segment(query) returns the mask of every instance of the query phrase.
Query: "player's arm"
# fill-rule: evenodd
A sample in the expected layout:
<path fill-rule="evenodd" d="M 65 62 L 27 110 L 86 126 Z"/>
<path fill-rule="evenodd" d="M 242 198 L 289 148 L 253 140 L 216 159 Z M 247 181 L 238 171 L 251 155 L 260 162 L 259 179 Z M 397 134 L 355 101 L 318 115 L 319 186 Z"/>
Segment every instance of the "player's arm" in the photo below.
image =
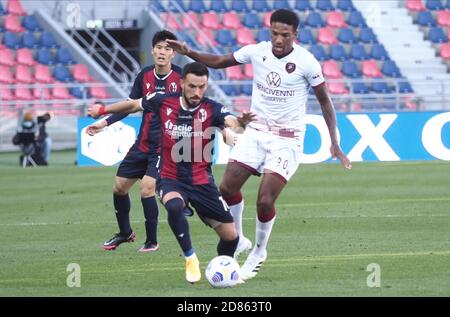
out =
<path fill-rule="evenodd" d="M 123 101 L 106 106 L 95 104 L 89 107 L 87 112 L 90 117 L 97 118 L 103 115 L 113 113 L 122 113 L 127 114 L 137 112 L 142 110 L 141 105 L 141 99 L 137 99 L 135 100 L 129 100 Z"/>
<path fill-rule="evenodd" d="M 337 157 L 345 168 L 350 169 L 351 165 L 350 161 L 347 157 L 342 151 L 337 140 L 336 129 L 337 124 L 336 115 L 332 101 L 329 96 L 325 82 L 315 87 L 313 87 L 316 97 L 320 104 L 323 115 L 328 128 L 331 141 L 330 151 L 333 158 Z"/>
<path fill-rule="evenodd" d="M 226 116 L 224 121 L 225 125 L 226 128 L 230 128 L 234 131 L 238 133 L 242 133 L 246 126 L 251 122 L 255 120 L 256 115 L 251 112 L 245 112 L 243 113 L 242 113 L 238 116 L 230 115 Z"/>
<path fill-rule="evenodd" d="M 187 46 L 186 42 L 182 42 L 173 40 L 166 40 L 170 47 L 171 47 L 178 53 L 182 55 L 186 55 L 196 61 L 204 64 L 209 67 L 217 69 L 220 68 L 225 68 L 239 64 L 234 58 L 233 54 L 222 55 L 218 55 L 198 52 L 193 50 Z"/>

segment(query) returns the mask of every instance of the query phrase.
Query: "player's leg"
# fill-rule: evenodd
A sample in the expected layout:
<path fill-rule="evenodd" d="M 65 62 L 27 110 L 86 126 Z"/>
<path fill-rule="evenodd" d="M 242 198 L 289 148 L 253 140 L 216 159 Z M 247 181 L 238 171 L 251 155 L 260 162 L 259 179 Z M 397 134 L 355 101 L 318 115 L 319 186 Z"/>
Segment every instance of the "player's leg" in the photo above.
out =
<path fill-rule="evenodd" d="M 144 216 L 145 220 L 146 238 L 144 245 L 139 250 L 139 252 L 150 252 L 159 250 L 159 246 L 157 238 L 157 229 L 159 212 L 158 205 L 156 200 L 155 193 L 156 180 L 153 176 L 145 175 L 142 179 L 141 184 L 141 188 L 140 192 L 141 196 L 141 201 L 143 208 Z"/>

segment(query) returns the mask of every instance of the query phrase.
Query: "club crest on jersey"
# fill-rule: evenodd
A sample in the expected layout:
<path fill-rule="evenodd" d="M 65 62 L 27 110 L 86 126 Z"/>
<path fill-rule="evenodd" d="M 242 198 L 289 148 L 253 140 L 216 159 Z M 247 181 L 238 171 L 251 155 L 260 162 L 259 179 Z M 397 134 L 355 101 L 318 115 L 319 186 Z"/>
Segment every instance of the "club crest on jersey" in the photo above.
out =
<path fill-rule="evenodd" d="M 276 88 L 280 86 L 281 82 L 281 78 L 279 74 L 275 72 L 270 72 L 266 77 L 266 81 L 268 85 L 272 88 Z"/>
<path fill-rule="evenodd" d="M 207 115 L 207 113 L 205 109 L 201 108 L 202 109 L 199 109 L 198 115 L 197 113 L 198 118 L 202 123 L 206 121 Z"/>
<path fill-rule="evenodd" d="M 285 68 L 288 73 L 290 73 L 294 72 L 296 68 L 296 64 L 290 62 L 286 64 Z"/>
<path fill-rule="evenodd" d="M 176 92 L 177 90 L 177 84 L 175 82 L 171 82 L 173 83 L 170 83 L 169 87 L 169 91 L 172 92 Z"/>

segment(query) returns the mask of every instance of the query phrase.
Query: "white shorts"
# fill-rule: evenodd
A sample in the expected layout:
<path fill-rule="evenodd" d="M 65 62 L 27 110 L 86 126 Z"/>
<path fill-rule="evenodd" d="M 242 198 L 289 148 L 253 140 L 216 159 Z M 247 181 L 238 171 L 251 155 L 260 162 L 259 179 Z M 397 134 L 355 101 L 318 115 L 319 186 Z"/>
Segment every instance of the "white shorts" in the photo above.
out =
<path fill-rule="evenodd" d="M 247 127 L 244 133 L 238 137 L 238 141 L 230 153 L 230 160 L 236 161 L 245 165 L 251 169 L 255 175 L 259 175 L 271 171 L 279 175 L 287 182 L 295 173 L 300 163 L 300 159 L 303 149 L 303 138 L 304 134 L 299 138 L 287 138 L 278 136 L 268 132 L 259 131 L 249 127 Z"/>

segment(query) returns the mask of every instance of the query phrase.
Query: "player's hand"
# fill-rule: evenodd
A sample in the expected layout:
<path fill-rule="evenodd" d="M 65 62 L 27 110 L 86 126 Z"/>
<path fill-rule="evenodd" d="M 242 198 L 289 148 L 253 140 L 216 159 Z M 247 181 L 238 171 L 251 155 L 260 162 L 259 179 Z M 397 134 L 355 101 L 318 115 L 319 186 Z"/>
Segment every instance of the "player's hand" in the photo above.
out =
<path fill-rule="evenodd" d="M 347 157 L 342 151 L 339 145 L 337 144 L 332 144 L 330 148 L 331 155 L 333 159 L 334 159 L 338 158 L 343 166 L 347 169 L 351 169 L 352 167 L 350 160 Z"/>
<path fill-rule="evenodd" d="M 87 110 L 87 114 L 90 116 L 94 118 L 97 118 L 101 116 L 100 112 L 100 108 L 103 107 L 99 104 L 94 104 L 90 106 L 89 106 Z"/>
<path fill-rule="evenodd" d="M 226 128 L 222 130 L 222 134 L 225 144 L 230 145 L 235 145 L 238 139 L 238 137 L 236 133 L 230 128 Z"/>
<path fill-rule="evenodd" d="M 244 110 L 244 112 L 240 114 L 237 118 L 237 120 L 240 126 L 244 128 L 251 122 L 256 120 L 256 114 L 255 114 L 251 112 L 245 112 Z"/>
<path fill-rule="evenodd" d="M 190 51 L 189 47 L 187 46 L 186 42 L 182 42 L 175 40 L 166 39 L 166 41 L 170 47 L 176 51 L 178 53 L 182 55 L 187 55 Z"/>
<path fill-rule="evenodd" d="M 86 130 L 86 133 L 91 136 L 92 136 L 102 131 L 102 129 L 106 127 L 107 125 L 106 119 L 101 121 L 97 122 L 88 126 Z"/>

